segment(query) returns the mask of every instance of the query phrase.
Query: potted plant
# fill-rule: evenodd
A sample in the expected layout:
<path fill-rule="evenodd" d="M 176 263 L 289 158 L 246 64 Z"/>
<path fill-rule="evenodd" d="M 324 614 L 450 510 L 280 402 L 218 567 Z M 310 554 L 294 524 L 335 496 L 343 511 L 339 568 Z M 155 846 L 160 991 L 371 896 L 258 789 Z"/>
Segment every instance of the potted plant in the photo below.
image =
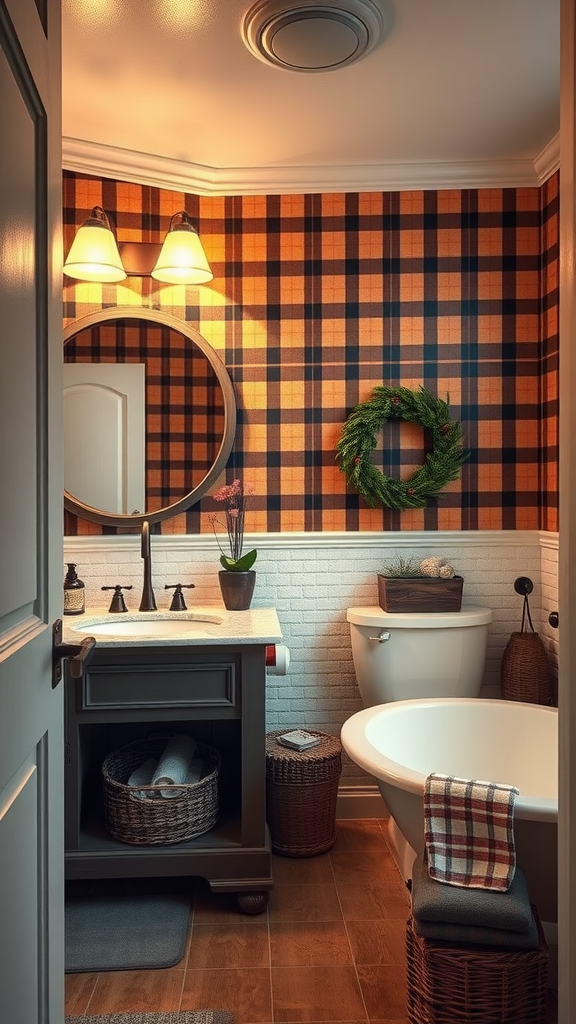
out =
<path fill-rule="evenodd" d="M 252 568 L 257 558 L 256 548 L 243 554 L 244 525 L 246 506 L 246 498 L 254 492 L 251 484 L 244 485 L 240 479 L 236 479 L 229 485 L 224 485 L 217 490 L 213 496 L 214 500 L 223 505 L 230 555 L 226 554 L 221 545 L 216 530 L 216 524 L 221 522 L 216 514 L 210 516 L 214 534 L 221 552 L 220 563 L 223 568 L 219 572 L 219 581 L 223 600 L 227 610 L 244 610 L 249 609 L 254 589 L 256 573 Z"/>
<path fill-rule="evenodd" d="M 454 569 L 441 556 L 431 556 L 419 562 L 401 556 L 384 564 L 378 576 L 378 599 L 381 609 L 390 612 L 449 612 L 460 611 L 462 599 L 463 578 L 456 575 Z"/>

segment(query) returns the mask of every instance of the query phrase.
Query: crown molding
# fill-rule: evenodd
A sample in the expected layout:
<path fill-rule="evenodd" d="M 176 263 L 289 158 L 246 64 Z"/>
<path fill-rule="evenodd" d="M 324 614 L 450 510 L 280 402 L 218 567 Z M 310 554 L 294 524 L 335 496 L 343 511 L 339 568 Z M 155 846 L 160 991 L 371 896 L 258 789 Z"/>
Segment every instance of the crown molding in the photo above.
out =
<path fill-rule="evenodd" d="M 64 137 L 62 157 L 64 169 L 88 175 L 94 175 L 187 193 L 208 196 L 293 194 L 331 192 L 356 192 L 518 187 L 538 186 L 555 168 L 547 170 L 553 160 L 559 159 L 559 140 L 556 153 L 554 140 L 537 156 L 538 166 L 532 159 L 465 162 L 412 162 L 371 165 L 215 168 L 76 139 Z"/>
<path fill-rule="evenodd" d="M 558 132 L 550 141 L 537 156 L 534 161 L 534 166 L 539 184 L 543 184 L 560 166 L 560 135 Z"/>

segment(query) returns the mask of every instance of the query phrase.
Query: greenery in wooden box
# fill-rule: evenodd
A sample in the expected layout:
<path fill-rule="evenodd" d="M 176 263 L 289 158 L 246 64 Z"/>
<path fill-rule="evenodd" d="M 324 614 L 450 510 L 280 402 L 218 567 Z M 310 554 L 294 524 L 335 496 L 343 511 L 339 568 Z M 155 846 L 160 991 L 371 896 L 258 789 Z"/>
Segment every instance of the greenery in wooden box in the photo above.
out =
<path fill-rule="evenodd" d="M 449 612 L 460 611 L 462 602 L 463 578 L 456 575 L 452 566 L 439 556 L 433 556 L 417 563 L 412 559 L 399 558 L 384 564 L 382 571 L 378 575 L 378 602 L 383 610 L 394 613 L 403 612 Z"/>

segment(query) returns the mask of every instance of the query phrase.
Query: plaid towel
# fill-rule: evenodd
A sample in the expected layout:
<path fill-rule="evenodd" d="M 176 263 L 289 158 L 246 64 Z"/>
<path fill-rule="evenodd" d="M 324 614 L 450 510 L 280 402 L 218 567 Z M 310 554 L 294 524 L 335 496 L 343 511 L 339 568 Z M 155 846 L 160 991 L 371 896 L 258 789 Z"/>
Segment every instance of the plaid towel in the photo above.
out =
<path fill-rule="evenodd" d="M 424 797 L 425 841 L 430 874 L 432 878 L 451 885 L 507 891 L 513 878 L 516 864 L 513 821 L 514 805 L 518 789 L 512 786 L 433 773 L 426 780 Z"/>

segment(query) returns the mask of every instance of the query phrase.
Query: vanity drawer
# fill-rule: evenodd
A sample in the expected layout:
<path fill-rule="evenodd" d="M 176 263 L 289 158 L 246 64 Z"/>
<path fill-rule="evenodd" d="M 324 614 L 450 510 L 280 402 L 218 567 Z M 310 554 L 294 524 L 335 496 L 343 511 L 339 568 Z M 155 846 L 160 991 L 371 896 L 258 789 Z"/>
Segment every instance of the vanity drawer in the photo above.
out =
<path fill-rule="evenodd" d="M 167 659 L 160 664 L 148 661 L 125 663 L 94 661 L 85 670 L 79 692 L 79 712 L 101 711 L 105 709 L 200 708 L 235 709 L 238 697 L 236 665 L 234 661 L 211 659 L 205 662 L 172 661 Z"/>

